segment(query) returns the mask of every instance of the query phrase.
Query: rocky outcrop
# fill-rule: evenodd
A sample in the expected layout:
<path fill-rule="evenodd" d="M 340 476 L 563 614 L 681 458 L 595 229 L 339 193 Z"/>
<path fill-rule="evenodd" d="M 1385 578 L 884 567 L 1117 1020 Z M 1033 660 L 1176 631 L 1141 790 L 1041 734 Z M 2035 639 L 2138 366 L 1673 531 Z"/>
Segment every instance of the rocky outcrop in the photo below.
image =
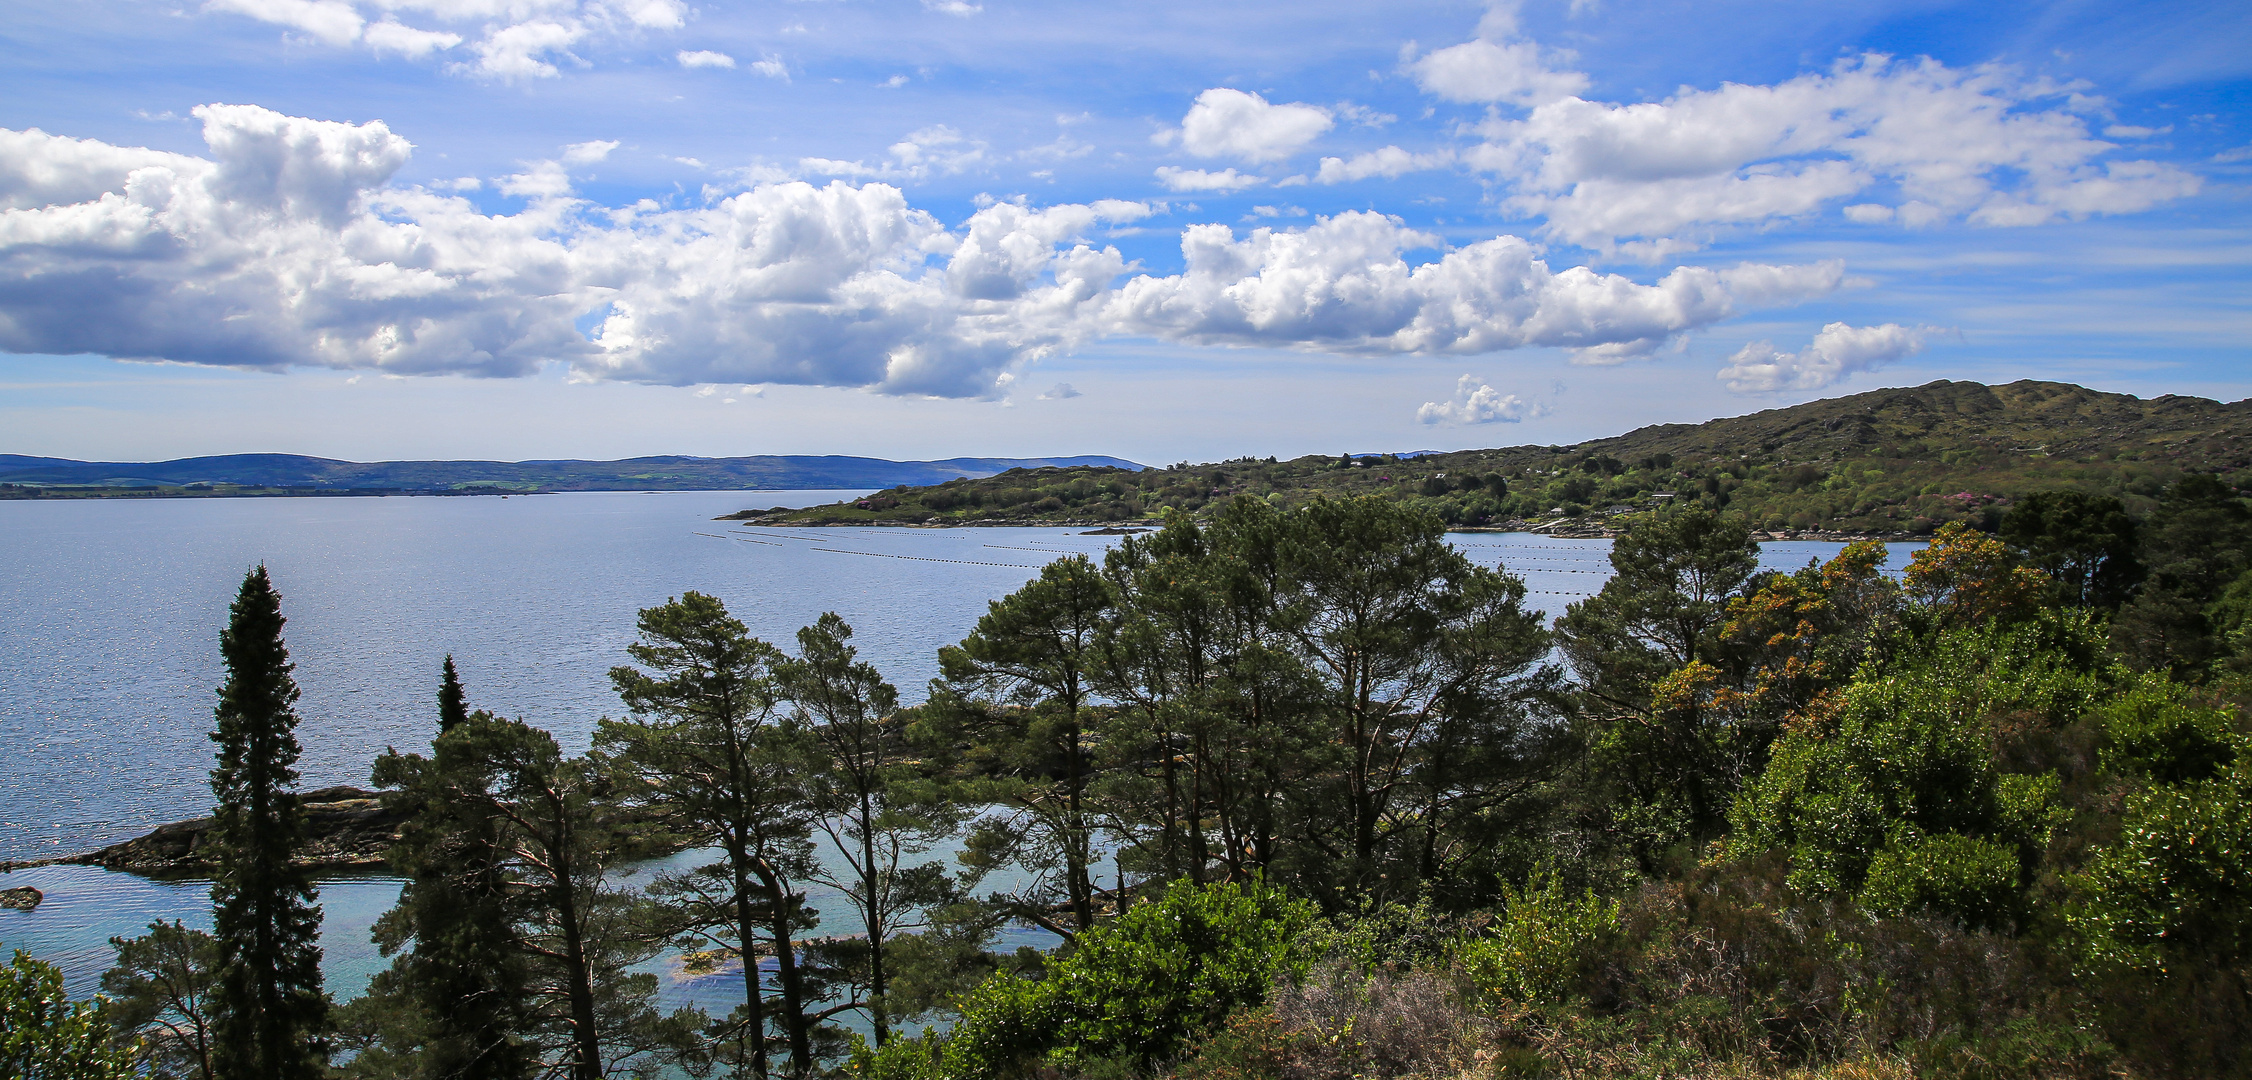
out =
<path fill-rule="evenodd" d="M 377 793 L 341 786 L 299 793 L 307 818 L 307 844 L 294 864 L 315 869 L 371 868 L 383 865 L 385 851 L 396 840 L 403 817 L 386 809 Z M 56 863 L 99 866 L 111 869 L 150 873 L 197 873 L 210 871 L 208 845 L 215 818 L 205 817 L 163 825 L 148 834 L 81 855 L 52 860 Z"/>
<path fill-rule="evenodd" d="M 0 908 L 8 908 L 29 911 L 36 909 L 45 896 L 40 890 L 26 886 L 4 889 L 0 889 Z"/>

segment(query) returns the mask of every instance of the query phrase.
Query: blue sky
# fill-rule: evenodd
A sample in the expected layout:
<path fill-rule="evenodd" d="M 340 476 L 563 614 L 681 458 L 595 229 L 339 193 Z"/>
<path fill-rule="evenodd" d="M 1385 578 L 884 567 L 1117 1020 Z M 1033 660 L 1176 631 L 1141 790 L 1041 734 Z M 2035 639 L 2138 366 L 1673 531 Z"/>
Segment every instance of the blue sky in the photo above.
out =
<path fill-rule="evenodd" d="M 1934 3 L 1114 4 L 867 0 L 695 4 L 684 0 L 18 0 L 0 40 L 0 452 L 125 459 L 275 450 L 354 458 L 623 456 L 648 453 L 1117 454 L 1146 461 L 1561 442 L 1935 379 L 2055 378 L 2128 393 L 2252 397 L 2251 10 L 2240 4 Z"/>

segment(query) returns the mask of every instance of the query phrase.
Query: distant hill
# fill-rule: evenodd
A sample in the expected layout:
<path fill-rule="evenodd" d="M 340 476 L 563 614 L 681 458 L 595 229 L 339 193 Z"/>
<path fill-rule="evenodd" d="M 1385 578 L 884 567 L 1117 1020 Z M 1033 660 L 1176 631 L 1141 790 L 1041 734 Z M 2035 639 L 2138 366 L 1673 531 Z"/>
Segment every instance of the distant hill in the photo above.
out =
<path fill-rule="evenodd" d="M 745 517 L 771 523 L 993 522 L 1014 521 L 1123 523 L 1154 520 L 1170 507 L 1193 511 L 1240 493 L 1288 506 L 1319 495 L 1377 494 L 1426 506 L 1457 527 L 1520 527 L 1566 519 L 1585 526 L 1609 514 L 1696 501 L 1745 515 L 1759 528 L 1919 536 L 1952 519 L 1992 520 L 2018 494 L 2049 487 L 2113 493 L 2140 511 L 2165 484 L 2186 471 L 2215 472 L 2252 486 L 2252 400 L 2229 403 L 2171 395 L 2147 400 L 2055 382 L 2023 381 L 2002 386 L 1942 381 L 1917 387 L 1881 390 L 1697 424 L 1658 425 L 1571 446 L 1528 446 L 1410 455 L 1249 459 L 1133 473 L 1097 468 L 1022 471 L 879 494 L 853 503 Z"/>
<path fill-rule="evenodd" d="M 542 492 L 620 490 L 725 490 L 863 488 L 934 484 L 960 477 L 982 477 L 1019 467 L 1102 467 L 1132 472 L 1142 466 L 1116 457 L 1010 458 L 957 458 L 935 461 L 902 461 L 848 456 L 646 457 L 614 461 L 538 460 L 514 462 L 474 461 L 395 461 L 364 463 L 285 454 L 244 454 L 141 463 L 91 462 L 0 454 L 0 484 L 34 488 L 176 489 L 194 495 L 202 488 L 252 489 L 377 490 L 424 492 Z"/>

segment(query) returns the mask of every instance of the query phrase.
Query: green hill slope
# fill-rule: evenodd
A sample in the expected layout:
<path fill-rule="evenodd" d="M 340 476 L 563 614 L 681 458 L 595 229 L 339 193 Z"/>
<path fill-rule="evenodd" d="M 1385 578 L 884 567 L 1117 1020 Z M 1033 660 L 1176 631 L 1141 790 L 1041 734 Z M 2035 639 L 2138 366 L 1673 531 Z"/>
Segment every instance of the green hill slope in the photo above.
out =
<path fill-rule="evenodd" d="M 1952 519 L 1990 520 L 2016 495 L 2037 489 L 2068 488 L 2115 494 L 2140 512 L 2163 485 L 2186 470 L 2238 475 L 2239 486 L 2252 484 L 2252 400 L 2229 403 L 2173 395 L 2147 400 L 2054 382 L 2025 381 L 2001 386 L 1943 381 L 1912 388 L 1887 389 L 1692 425 L 1659 425 L 1572 446 L 1524 446 L 1399 457 L 1252 459 L 1135 472 L 1095 467 L 1016 469 L 985 478 L 887 490 L 858 502 L 796 511 L 745 511 L 736 518 L 767 524 L 1128 523 L 1154 521 L 1170 508 L 1194 511 L 1213 501 L 1244 493 L 1288 506 L 1319 495 L 1377 495 L 1426 505 L 1455 527 L 1519 528 L 1563 519 L 1592 528 L 1610 513 L 1696 500 L 1747 515 L 1758 528 L 1919 536 Z"/>

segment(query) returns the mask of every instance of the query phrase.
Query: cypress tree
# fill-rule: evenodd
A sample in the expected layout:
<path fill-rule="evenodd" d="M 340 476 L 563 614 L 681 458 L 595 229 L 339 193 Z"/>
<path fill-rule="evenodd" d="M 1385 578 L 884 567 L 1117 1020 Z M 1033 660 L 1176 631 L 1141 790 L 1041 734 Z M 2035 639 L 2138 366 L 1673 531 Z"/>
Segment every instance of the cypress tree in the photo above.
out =
<path fill-rule="evenodd" d="M 441 733 L 452 730 L 468 718 L 464 691 L 459 679 L 453 659 L 449 653 L 443 660 L 441 685 L 438 696 L 439 706 L 439 729 Z"/>
<path fill-rule="evenodd" d="M 295 736 L 297 690 L 282 632 L 280 601 L 262 564 L 246 575 L 220 643 L 228 675 L 215 710 L 218 765 L 210 775 L 217 806 L 212 843 L 214 925 L 220 959 L 213 997 L 215 1071 L 220 1080 L 294 1080 L 325 1075 L 328 1000 L 322 988 L 317 939 L 321 916 L 311 875 L 291 861 L 305 841 L 304 813 L 293 790 L 300 747 Z"/>
<path fill-rule="evenodd" d="M 370 993 L 397 1017 L 377 1038 L 385 1053 L 413 1063 L 391 1066 L 395 1074 L 455 1080 L 522 1080 L 536 1069 L 536 1048 L 525 1039 L 535 1021 L 523 946 L 499 849 L 499 824 L 492 806 L 493 771 L 471 749 L 470 715 L 452 658 L 445 658 L 438 697 L 440 733 L 430 758 L 392 751 L 377 759 L 372 775 L 377 786 L 399 789 L 385 800 L 410 815 L 387 861 L 409 879 L 396 906 L 375 926 L 375 938 L 387 955 L 412 944 L 372 981 Z"/>

